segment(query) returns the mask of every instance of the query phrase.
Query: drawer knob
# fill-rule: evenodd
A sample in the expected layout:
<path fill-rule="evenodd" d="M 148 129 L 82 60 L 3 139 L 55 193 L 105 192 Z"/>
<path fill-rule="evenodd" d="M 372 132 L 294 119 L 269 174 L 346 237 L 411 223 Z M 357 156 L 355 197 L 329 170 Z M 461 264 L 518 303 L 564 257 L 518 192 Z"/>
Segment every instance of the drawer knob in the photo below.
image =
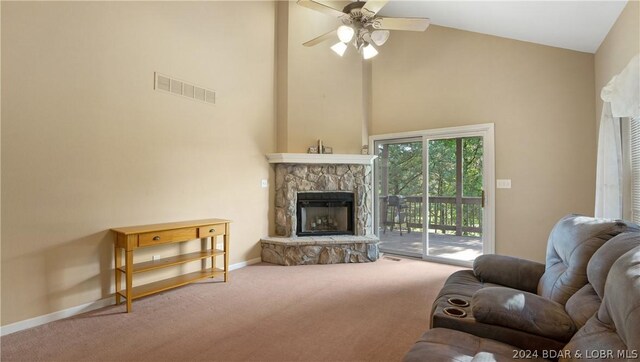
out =
<path fill-rule="evenodd" d="M 160 236 L 157 236 L 153 237 L 153 240 L 156 241 L 160 240 Z"/>
<path fill-rule="evenodd" d="M 214 233 L 216 230 L 213 228 L 209 230 L 210 233 Z"/>

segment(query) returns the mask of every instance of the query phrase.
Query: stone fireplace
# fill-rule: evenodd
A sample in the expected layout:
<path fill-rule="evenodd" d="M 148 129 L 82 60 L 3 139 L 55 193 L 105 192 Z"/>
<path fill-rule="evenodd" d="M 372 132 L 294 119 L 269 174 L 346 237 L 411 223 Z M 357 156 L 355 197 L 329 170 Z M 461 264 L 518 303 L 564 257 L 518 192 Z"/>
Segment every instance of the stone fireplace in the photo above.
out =
<path fill-rule="evenodd" d="M 378 260 L 378 240 L 373 233 L 372 210 L 373 206 L 372 161 L 375 156 L 357 155 L 272 154 L 267 156 L 270 163 L 275 163 L 275 227 L 276 237 L 262 238 L 262 261 L 285 265 L 316 264 L 347 262 L 364 262 Z"/>
<path fill-rule="evenodd" d="M 354 194 L 354 235 L 364 236 L 372 234 L 372 203 L 371 166 L 358 164 L 281 164 L 276 164 L 276 193 L 275 197 L 276 229 L 276 235 L 287 237 L 295 236 L 297 228 L 297 196 L 299 192 L 350 192 Z"/>

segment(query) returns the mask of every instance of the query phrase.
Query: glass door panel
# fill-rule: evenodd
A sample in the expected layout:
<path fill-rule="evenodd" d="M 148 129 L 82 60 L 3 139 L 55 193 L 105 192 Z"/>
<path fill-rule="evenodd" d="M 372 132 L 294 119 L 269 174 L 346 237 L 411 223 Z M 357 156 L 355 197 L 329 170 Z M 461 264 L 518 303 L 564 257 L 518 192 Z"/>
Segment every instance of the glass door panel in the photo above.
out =
<path fill-rule="evenodd" d="M 423 234 L 423 192 L 424 188 L 423 153 L 423 142 L 421 138 L 415 139 L 380 141 L 375 142 L 375 149 L 378 156 L 376 160 L 376 212 L 377 217 L 376 224 L 377 234 L 380 239 L 380 250 L 389 253 L 422 257 L 425 253 Z"/>
<path fill-rule="evenodd" d="M 433 139 L 428 141 L 429 195 L 428 211 L 429 219 L 427 249 L 426 255 L 465 261 L 471 261 L 482 254 L 483 248 L 482 234 L 483 202 L 483 137 L 460 137 L 459 138 Z"/>

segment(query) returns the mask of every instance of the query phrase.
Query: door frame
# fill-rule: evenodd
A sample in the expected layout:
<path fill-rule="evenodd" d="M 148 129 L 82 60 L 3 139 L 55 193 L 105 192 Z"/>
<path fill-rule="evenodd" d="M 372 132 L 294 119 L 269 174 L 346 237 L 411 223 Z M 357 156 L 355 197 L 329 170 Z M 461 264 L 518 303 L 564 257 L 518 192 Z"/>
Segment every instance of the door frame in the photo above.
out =
<path fill-rule="evenodd" d="M 428 215 L 426 211 L 428 204 L 428 182 L 429 178 L 428 161 L 428 141 L 434 139 L 441 139 L 479 136 L 483 137 L 483 186 L 485 193 L 485 206 L 483 210 L 483 231 L 482 235 L 483 249 L 483 254 L 495 254 L 495 135 L 493 123 L 479 124 L 451 127 L 396 133 L 373 135 L 369 136 L 369 153 L 375 156 L 376 150 L 374 146 L 376 141 L 396 141 L 400 143 L 404 140 L 421 138 L 423 143 L 423 171 L 426 178 L 423 185 L 425 189 L 423 193 L 427 202 L 423 202 L 423 214 L 428 222 Z M 457 260 L 427 255 L 428 232 L 424 232 L 427 236 L 423 238 L 423 255 L 421 259 L 459 265 L 468 266 L 472 263 Z M 379 231 L 377 203 L 374 202 L 373 214 L 374 228 Z M 375 193 L 376 168 L 372 167 L 374 187 Z"/>

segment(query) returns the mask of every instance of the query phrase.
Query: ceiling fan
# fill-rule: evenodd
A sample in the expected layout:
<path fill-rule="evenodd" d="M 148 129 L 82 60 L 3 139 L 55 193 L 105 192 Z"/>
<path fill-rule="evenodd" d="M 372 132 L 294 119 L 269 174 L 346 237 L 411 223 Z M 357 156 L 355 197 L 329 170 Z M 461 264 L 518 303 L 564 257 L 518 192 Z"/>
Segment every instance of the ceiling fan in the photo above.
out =
<path fill-rule="evenodd" d="M 378 52 L 373 45 L 380 46 L 386 42 L 390 34 L 389 30 L 425 31 L 431 22 L 429 18 L 397 18 L 376 16 L 378 12 L 387 4 L 389 0 L 374 0 L 350 2 L 342 8 L 337 5 L 340 1 L 304 0 L 297 0 L 299 5 L 336 17 L 343 23 L 337 28 L 302 44 L 308 47 L 316 45 L 337 35 L 340 41 L 330 48 L 340 56 L 344 55 L 350 42 L 361 54 L 365 60 L 377 56 Z"/>

